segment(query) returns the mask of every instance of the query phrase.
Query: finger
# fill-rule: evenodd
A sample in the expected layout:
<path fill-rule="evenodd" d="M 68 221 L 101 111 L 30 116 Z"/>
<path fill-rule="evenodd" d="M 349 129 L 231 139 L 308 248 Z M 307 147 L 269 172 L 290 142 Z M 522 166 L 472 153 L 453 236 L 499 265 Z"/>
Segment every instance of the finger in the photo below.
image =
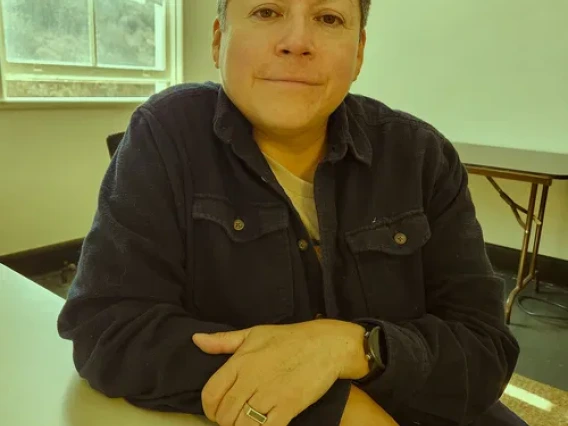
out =
<path fill-rule="evenodd" d="M 275 415 L 275 404 L 269 402 L 268 398 L 263 397 L 260 391 L 256 391 L 253 395 L 245 404 L 238 417 L 235 426 L 259 426 L 259 422 L 250 417 L 246 413 L 248 408 L 247 405 L 254 409 L 254 410 L 267 417 L 267 419 L 263 426 L 287 426 L 292 419 L 286 420 L 282 417 Z"/>
<path fill-rule="evenodd" d="M 263 426 L 288 426 L 299 413 L 293 415 L 289 412 L 277 406 L 266 414 L 267 420 Z M 320 424 L 325 424 L 325 420 L 322 420 L 323 423 L 317 423 Z M 256 424 L 250 426 L 257 426 Z"/>
<path fill-rule="evenodd" d="M 219 406 L 225 395 L 234 384 L 238 378 L 237 371 L 229 359 L 219 370 L 216 371 L 210 378 L 203 388 L 201 393 L 202 405 L 205 414 L 208 419 L 216 423 L 216 417 Z"/>
<path fill-rule="evenodd" d="M 255 392 L 255 384 L 247 381 L 245 377 L 239 376 L 229 391 L 225 395 L 218 408 L 216 416 L 216 420 L 220 426 L 231 426 L 235 425 L 240 414 L 244 409 L 246 403 Z"/>
<path fill-rule="evenodd" d="M 228 332 L 221 332 L 209 334 L 199 333 L 194 334 L 192 337 L 193 342 L 203 351 L 210 354 L 234 354 L 242 344 L 250 332 L 250 328 L 245 330 L 240 330 Z"/>

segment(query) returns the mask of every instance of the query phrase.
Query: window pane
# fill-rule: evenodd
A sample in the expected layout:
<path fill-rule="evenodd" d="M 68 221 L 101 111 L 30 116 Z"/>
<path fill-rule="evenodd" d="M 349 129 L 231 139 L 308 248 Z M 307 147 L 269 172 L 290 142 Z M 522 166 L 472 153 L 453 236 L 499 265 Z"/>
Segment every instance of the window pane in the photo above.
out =
<path fill-rule="evenodd" d="M 5 32 L 6 55 L 9 62 L 37 63 L 83 65 L 92 65 L 89 35 L 90 34 L 88 0 L 1 0 Z"/>
<path fill-rule="evenodd" d="M 97 57 L 98 65 L 106 66 L 147 68 L 152 69 L 163 69 L 163 62 L 159 55 L 165 51 L 165 8 L 160 1 L 152 0 L 95 0 Z"/>
<path fill-rule="evenodd" d="M 77 97 L 86 98 L 97 98 L 148 97 L 165 87 L 165 81 L 163 84 L 147 83 L 132 83 L 100 81 L 78 81 L 66 80 L 50 81 L 8 80 L 6 83 L 7 98 L 73 98 Z"/>

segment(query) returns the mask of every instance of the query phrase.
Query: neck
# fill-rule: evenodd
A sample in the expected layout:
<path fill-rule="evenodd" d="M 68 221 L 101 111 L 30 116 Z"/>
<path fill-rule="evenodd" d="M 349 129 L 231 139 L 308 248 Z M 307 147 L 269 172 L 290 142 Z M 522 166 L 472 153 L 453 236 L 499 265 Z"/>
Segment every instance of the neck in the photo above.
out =
<path fill-rule="evenodd" d="M 296 133 L 288 132 L 268 132 L 255 128 L 253 133 L 254 138 L 262 152 L 276 161 L 296 176 L 308 182 L 313 182 L 316 169 L 319 163 L 325 154 L 326 142 L 327 121 L 321 125 L 310 130 Z"/>

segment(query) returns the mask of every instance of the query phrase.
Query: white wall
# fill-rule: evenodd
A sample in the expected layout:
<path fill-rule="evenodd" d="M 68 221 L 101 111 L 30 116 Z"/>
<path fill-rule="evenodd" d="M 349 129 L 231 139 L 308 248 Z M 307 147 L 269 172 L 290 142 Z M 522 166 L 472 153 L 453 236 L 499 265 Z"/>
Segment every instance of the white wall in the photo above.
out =
<path fill-rule="evenodd" d="M 132 109 L 125 107 L 105 110 L 92 109 L 26 110 L 0 111 L 0 255 L 11 253 L 84 237 L 92 221 L 100 182 L 109 160 L 104 138 L 109 134 L 124 129 Z"/>
<path fill-rule="evenodd" d="M 439 0 L 375 0 L 368 28 L 369 40 L 364 71 L 353 89 L 415 114 L 433 123 L 454 140 L 568 153 L 568 27 L 566 23 L 568 4 L 567 0 L 552 0 L 537 2 L 529 0 L 461 1 Z"/>

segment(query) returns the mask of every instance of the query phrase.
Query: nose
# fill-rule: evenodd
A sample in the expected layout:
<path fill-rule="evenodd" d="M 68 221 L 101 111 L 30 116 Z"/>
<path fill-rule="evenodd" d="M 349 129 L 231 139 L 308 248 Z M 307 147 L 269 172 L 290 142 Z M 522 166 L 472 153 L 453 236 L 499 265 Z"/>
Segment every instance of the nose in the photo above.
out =
<path fill-rule="evenodd" d="M 293 19 L 289 19 L 285 24 L 283 29 L 283 33 L 276 47 L 277 53 L 279 55 L 290 55 L 306 57 L 312 57 L 314 54 L 314 48 L 313 35 L 308 22 L 304 17 L 298 17 Z"/>

